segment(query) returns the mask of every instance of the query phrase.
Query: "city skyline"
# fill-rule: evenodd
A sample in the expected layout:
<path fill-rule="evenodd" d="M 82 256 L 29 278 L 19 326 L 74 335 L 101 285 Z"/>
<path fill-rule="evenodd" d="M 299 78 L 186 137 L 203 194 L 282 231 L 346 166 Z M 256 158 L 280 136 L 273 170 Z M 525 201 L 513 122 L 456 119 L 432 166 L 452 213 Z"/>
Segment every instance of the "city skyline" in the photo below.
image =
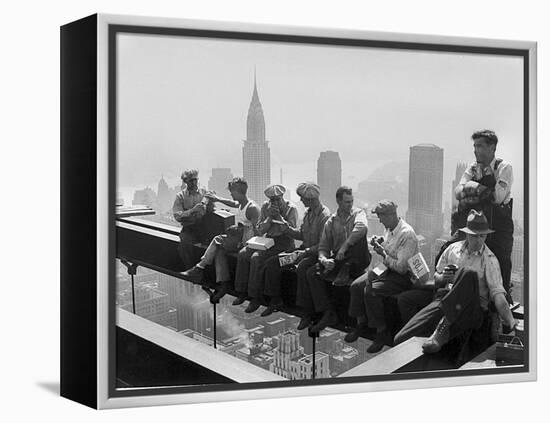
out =
<path fill-rule="evenodd" d="M 278 312 L 266 319 L 260 316 L 259 312 L 248 314 L 244 312 L 244 307 L 231 306 L 231 299 L 223 298 L 218 308 L 217 323 L 217 348 L 221 351 L 281 376 L 290 380 L 311 379 L 313 375 L 312 339 L 308 335 L 307 330 L 297 331 L 295 327 L 298 321 L 297 317 Z M 135 278 L 136 314 L 172 330 L 181 336 L 186 336 L 204 344 L 213 346 L 213 312 L 207 296 L 200 287 L 167 275 L 146 269 L 139 269 Z M 335 377 L 375 356 L 359 351 L 356 347 L 348 345 L 343 341 L 344 333 L 328 327 L 316 340 L 315 373 L 317 378 Z M 132 299 L 130 279 L 120 262 L 117 280 L 117 306 L 127 311 L 132 311 Z M 362 341 L 359 346 L 366 347 Z"/>
<path fill-rule="evenodd" d="M 242 143 L 247 131 L 246 113 L 250 106 L 250 90 L 254 67 L 257 67 L 257 85 L 262 97 L 262 110 L 268 118 L 265 129 L 270 141 L 271 180 L 277 181 L 280 169 L 284 168 L 285 184 L 292 189 L 303 180 L 316 180 L 316 159 L 321 151 L 338 150 L 342 161 L 342 183 L 356 188 L 371 175 L 372 171 L 391 161 L 408 160 L 408 146 L 423 143 L 434 143 L 445 149 L 444 178 L 444 194 L 447 198 L 457 162 L 472 162 L 473 156 L 470 134 L 475 130 L 488 127 L 496 131 L 500 139 L 497 155 L 512 163 L 515 175 L 514 192 L 517 204 L 522 202 L 523 153 L 522 148 L 522 108 L 521 61 L 508 57 L 362 49 L 361 53 L 349 48 L 320 46 L 298 46 L 274 43 L 208 40 L 120 35 L 120 107 L 118 151 L 120 189 L 153 183 L 161 172 L 169 182 L 176 181 L 184 168 L 197 167 L 205 184 L 212 168 L 226 167 L 239 176 L 242 168 Z M 143 51 L 150 51 L 154 60 L 143 63 Z M 326 61 L 326 50 L 331 49 L 331 61 Z"/>

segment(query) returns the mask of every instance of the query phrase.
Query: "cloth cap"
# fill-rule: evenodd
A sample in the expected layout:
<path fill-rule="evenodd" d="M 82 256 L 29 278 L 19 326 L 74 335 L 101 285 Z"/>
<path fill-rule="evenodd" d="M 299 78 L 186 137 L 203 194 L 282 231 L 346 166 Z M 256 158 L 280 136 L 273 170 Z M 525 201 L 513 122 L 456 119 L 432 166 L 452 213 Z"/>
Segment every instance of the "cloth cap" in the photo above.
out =
<path fill-rule="evenodd" d="M 461 231 L 467 234 L 477 235 L 481 235 L 493 233 L 494 231 L 489 228 L 488 222 L 483 212 L 472 209 L 469 213 L 467 219 L 467 226 L 459 229 Z"/>
<path fill-rule="evenodd" d="M 299 184 L 296 190 L 296 192 L 299 196 L 304 198 L 307 199 L 319 198 L 320 194 L 320 187 L 316 184 L 312 182 L 305 182 Z"/>
<path fill-rule="evenodd" d="M 181 178 L 182 180 L 186 181 L 186 180 L 198 178 L 198 170 L 192 169 L 191 170 L 187 170 L 182 173 Z"/>
<path fill-rule="evenodd" d="M 388 200 L 382 200 L 370 211 L 374 214 L 391 214 L 395 213 L 398 206 L 392 201 Z"/>
<path fill-rule="evenodd" d="M 277 197 L 279 196 L 283 196 L 286 191 L 285 187 L 281 185 L 275 184 L 276 185 L 271 185 L 267 187 L 264 191 L 264 194 L 269 198 Z"/>

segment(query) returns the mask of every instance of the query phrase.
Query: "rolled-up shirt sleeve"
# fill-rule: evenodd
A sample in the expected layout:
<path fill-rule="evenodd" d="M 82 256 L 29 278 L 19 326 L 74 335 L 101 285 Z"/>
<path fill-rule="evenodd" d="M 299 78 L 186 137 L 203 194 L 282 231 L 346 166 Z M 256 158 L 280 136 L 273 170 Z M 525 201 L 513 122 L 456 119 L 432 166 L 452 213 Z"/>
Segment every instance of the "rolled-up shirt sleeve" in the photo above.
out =
<path fill-rule="evenodd" d="M 317 220 L 315 228 L 311 228 L 313 232 L 314 230 L 314 234 L 317 234 L 316 239 L 311 240 L 312 244 L 307 247 L 311 254 L 317 254 L 319 250 L 320 240 L 323 233 L 324 227 L 330 216 L 329 214 L 322 214 Z M 303 231 L 302 234 L 303 236 Z"/>
<path fill-rule="evenodd" d="M 513 181 L 513 175 L 512 166 L 509 164 L 503 164 L 496 182 L 494 196 L 495 200 L 495 204 L 500 204 L 504 202 L 506 198 L 510 195 L 511 188 Z"/>
<path fill-rule="evenodd" d="M 298 211 L 296 207 L 291 207 L 285 220 L 286 220 L 289 225 L 294 228 L 296 228 L 298 219 Z"/>
<path fill-rule="evenodd" d="M 440 257 L 438 262 L 436 266 L 436 272 L 440 273 L 444 273 L 443 272 L 445 268 L 449 263 L 449 254 L 451 250 L 452 244 L 446 248 Z"/>
<path fill-rule="evenodd" d="M 401 246 L 397 251 L 397 257 L 393 257 L 388 254 L 384 260 L 384 264 L 389 268 L 401 274 L 405 274 L 409 270 L 408 265 L 408 260 L 414 255 L 418 252 L 418 244 L 417 239 L 415 235 L 410 233 L 405 236 Z"/>
<path fill-rule="evenodd" d="M 366 214 L 364 210 L 360 210 L 354 217 L 354 225 L 352 230 L 346 242 L 350 246 L 351 246 L 358 242 L 362 237 L 366 236 L 368 228 L 368 223 Z"/>
<path fill-rule="evenodd" d="M 332 239 L 331 230 L 332 223 L 330 219 L 325 223 L 321 236 L 318 248 L 318 253 L 321 254 L 321 252 L 324 256 L 329 257 L 332 243 Z"/>
<path fill-rule="evenodd" d="M 462 198 L 462 194 L 464 187 L 467 182 L 471 181 L 473 177 L 472 168 L 473 167 L 469 166 L 466 169 L 459 182 L 455 189 L 455 198 L 459 200 Z"/>
<path fill-rule="evenodd" d="M 501 293 L 506 295 L 506 291 L 503 286 L 503 282 L 498 261 L 495 256 L 491 256 L 487 258 L 485 269 L 485 277 L 488 287 L 490 300 L 492 301 L 497 294 Z"/>
<path fill-rule="evenodd" d="M 260 235 L 264 235 L 268 231 L 271 226 L 271 223 L 267 221 L 268 215 L 267 217 L 267 212 L 268 204 L 264 203 L 261 208 L 260 215 L 257 225 L 257 231 Z"/>
<path fill-rule="evenodd" d="M 186 210 L 185 211 L 183 201 L 178 194 L 175 200 L 172 208 L 172 212 L 175 220 L 181 223 L 193 221 L 192 216 L 190 210 Z"/>

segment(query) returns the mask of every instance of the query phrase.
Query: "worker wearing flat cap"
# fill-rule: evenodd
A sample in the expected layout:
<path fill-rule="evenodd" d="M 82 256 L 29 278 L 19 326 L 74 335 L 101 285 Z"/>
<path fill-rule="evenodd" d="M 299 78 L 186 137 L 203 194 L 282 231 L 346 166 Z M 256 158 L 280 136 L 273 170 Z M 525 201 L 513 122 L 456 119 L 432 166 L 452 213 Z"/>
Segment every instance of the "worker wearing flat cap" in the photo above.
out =
<path fill-rule="evenodd" d="M 257 310 L 260 306 L 259 300 L 262 296 L 264 283 L 264 268 L 265 260 L 282 252 L 295 249 L 294 240 L 286 231 L 286 227 L 296 228 L 298 216 L 297 207 L 282 197 L 287 190 L 284 186 L 276 184 L 267 187 L 264 192 L 268 200 L 264 202 L 261 208 L 260 216 L 257 226 L 257 233 L 261 236 L 274 239 L 274 245 L 266 250 L 254 250 L 249 247 L 245 247 L 239 251 L 235 277 L 235 290 L 239 293 L 232 305 L 242 304 L 248 298 L 252 299 L 245 311 L 251 313 Z"/>
<path fill-rule="evenodd" d="M 367 331 L 367 326 L 376 329 L 376 338 L 366 352 L 373 353 L 380 351 L 384 345 L 391 345 L 393 340 L 392 334 L 386 324 L 383 298 L 396 295 L 412 289 L 413 285 L 407 261 L 418 252 L 418 240 L 414 229 L 397 214 L 397 205 L 391 200 L 382 200 L 370 211 L 378 217 L 385 228 L 384 238 L 373 236 L 370 242 L 375 252 L 381 257 L 385 269 L 376 271 L 370 270 L 354 281 L 350 287 L 350 294 L 349 315 L 356 318 L 357 324 L 354 330 L 346 335 L 345 342 L 353 342 Z M 430 293 L 427 293 L 427 303 L 431 300 Z"/>
<path fill-rule="evenodd" d="M 207 209 L 207 202 L 204 196 L 205 190 L 199 188 L 198 171 L 193 169 L 183 171 L 181 176 L 182 182 L 181 190 L 176 196 L 172 210 L 174 219 L 182 225 L 180 236 L 180 243 L 178 247 L 178 251 L 186 269 L 194 265 L 197 261 L 195 255 L 194 243 L 199 242 L 200 236 L 200 223 Z"/>
<path fill-rule="evenodd" d="M 485 243 L 488 235 L 494 232 L 489 226 L 487 219 L 482 211 L 471 210 L 468 215 L 466 226 L 458 229 L 466 235 L 465 240 L 454 243 L 447 247 L 439 259 L 434 276 L 435 285 L 447 291 L 417 313 L 401 330 L 395 337 L 395 345 L 415 336 L 429 337 L 422 347 L 425 353 L 434 353 L 439 351 L 448 341 L 470 329 L 476 332 L 471 338 L 470 346 L 482 351 L 490 345 L 491 341 L 492 314 L 489 310 L 489 304 L 493 303 L 506 328 L 504 332 L 510 332 L 517 324 L 510 310 L 497 257 L 493 253 Z"/>
<path fill-rule="evenodd" d="M 303 241 L 301 245 L 295 252 L 296 256 L 292 265 L 296 267 L 298 281 L 305 279 L 307 270 L 317 262 L 318 246 L 324 225 L 330 216 L 330 210 L 320 202 L 320 187 L 312 182 L 303 182 L 298 185 L 296 192 L 306 209 L 302 224 L 299 229 L 286 224 L 282 225 L 284 233 L 294 239 Z M 262 316 L 268 316 L 282 307 L 283 303 L 281 296 L 281 283 L 282 269 L 278 255 L 268 259 L 265 264 L 265 281 L 263 295 L 259 302 L 267 302 L 265 296 L 269 297 L 269 306 L 262 312 Z"/>
<path fill-rule="evenodd" d="M 306 277 L 298 281 L 296 304 L 304 310 L 304 315 L 298 326 L 299 331 L 310 326 L 311 332 L 319 332 L 328 326 L 336 324 L 338 319 L 331 297 L 329 285 L 342 286 L 348 286 L 350 282 L 361 274 L 369 264 L 370 258 L 366 237 L 367 231 L 367 219 L 364 210 L 353 206 L 353 194 L 352 189 L 346 186 L 340 186 L 335 193 L 338 209 L 328 219 L 323 228 L 318 247 L 318 263 L 307 270 Z M 321 313 L 320 319 L 314 324 L 314 318 Z"/>

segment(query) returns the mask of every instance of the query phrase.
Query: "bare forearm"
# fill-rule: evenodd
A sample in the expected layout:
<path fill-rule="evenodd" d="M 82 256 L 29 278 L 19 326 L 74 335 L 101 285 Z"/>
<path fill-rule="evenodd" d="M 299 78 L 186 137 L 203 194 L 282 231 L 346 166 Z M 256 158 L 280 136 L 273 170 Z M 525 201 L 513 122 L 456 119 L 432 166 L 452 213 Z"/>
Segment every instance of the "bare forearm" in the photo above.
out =
<path fill-rule="evenodd" d="M 223 204 L 230 207 L 235 208 L 239 207 L 239 202 L 234 200 L 217 197 L 215 201 Z"/>
<path fill-rule="evenodd" d="M 515 323 L 515 320 L 513 316 L 508 303 L 503 293 L 498 293 L 500 294 L 495 295 L 494 300 L 495 306 L 501 318 L 508 326 L 513 327 Z"/>
<path fill-rule="evenodd" d="M 258 234 L 262 235 L 266 233 L 268 233 L 267 232 L 271 226 L 271 221 L 270 219 L 266 219 L 258 224 L 257 226 L 257 230 Z"/>
<path fill-rule="evenodd" d="M 194 220 L 194 216 L 191 210 L 181 210 L 177 211 L 173 212 L 174 217 L 177 221 L 182 223 L 184 222 L 188 222 L 192 220 Z"/>

